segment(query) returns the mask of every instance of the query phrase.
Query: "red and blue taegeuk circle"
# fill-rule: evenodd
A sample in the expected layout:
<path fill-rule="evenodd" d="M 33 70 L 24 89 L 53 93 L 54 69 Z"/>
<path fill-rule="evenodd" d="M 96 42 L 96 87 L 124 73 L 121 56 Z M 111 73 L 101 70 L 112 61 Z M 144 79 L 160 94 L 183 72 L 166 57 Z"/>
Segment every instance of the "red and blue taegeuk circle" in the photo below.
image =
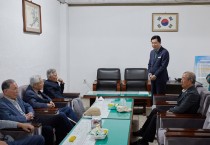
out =
<path fill-rule="evenodd" d="M 168 19 L 162 19 L 161 24 L 161 25 L 166 26 L 169 24 L 169 23 Z"/>

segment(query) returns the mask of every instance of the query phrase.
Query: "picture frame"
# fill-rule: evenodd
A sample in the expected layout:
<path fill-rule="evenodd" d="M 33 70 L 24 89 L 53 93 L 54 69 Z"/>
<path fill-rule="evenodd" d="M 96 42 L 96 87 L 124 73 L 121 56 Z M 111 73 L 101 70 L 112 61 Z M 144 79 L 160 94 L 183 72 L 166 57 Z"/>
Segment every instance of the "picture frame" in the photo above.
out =
<path fill-rule="evenodd" d="M 178 32 L 178 13 L 152 13 L 152 31 L 155 32 Z"/>
<path fill-rule="evenodd" d="M 42 29 L 41 12 L 41 6 L 37 4 L 30 1 L 22 0 L 23 16 L 23 28 L 24 32 L 28 32 L 41 34 L 42 33 Z"/>

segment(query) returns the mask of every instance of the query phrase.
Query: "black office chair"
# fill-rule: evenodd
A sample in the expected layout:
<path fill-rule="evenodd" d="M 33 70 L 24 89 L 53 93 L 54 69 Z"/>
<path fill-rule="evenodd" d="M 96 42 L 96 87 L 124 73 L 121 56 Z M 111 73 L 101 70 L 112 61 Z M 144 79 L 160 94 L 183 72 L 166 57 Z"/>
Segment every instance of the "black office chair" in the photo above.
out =
<path fill-rule="evenodd" d="M 147 72 L 148 73 L 146 68 L 126 68 L 125 70 L 124 77 L 124 81 L 122 83 L 122 91 L 147 91 L 147 86 L 148 76 Z"/>
<path fill-rule="evenodd" d="M 120 84 L 121 78 L 120 69 L 118 68 L 99 68 L 97 71 L 97 80 L 94 81 L 93 86 L 93 91 L 120 91 Z"/>

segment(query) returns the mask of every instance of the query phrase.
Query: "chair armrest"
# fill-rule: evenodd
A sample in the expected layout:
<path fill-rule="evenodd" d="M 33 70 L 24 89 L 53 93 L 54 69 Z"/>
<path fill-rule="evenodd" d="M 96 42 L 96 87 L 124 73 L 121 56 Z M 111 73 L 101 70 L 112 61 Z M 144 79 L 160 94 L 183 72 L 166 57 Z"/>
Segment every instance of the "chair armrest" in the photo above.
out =
<path fill-rule="evenodd" d="M 40 115 L 46 114 L 47 115 L 52 115 L 57 114 L 57 113 L 59 109 L 57 108 L 36 108 L 35 110 L 34 108 L 35 114 Z"/>
<path fill-rule="evenodd" d="M 121 91 L 121 81 L 119 79 L 117 82 L 117 91 Z"/>
<path fill-rule="evenodd" d="M 210 132 L 209 131 L 205 132 L 206 131 L 200 132 L 202 131 L 198 132 L 195 132 L 191 131 L 187 132 L 189 131 L 177 131 L 173 132 L 169 131 L 168 133 L 168 130 L 165 134 L 166 137 L 183 137 L 198 138 L 210 138 Z"/>
<path fill-rule="evenodd" d="M 160 113 L 161 115 L 157 117 L 157 129 L 160 128 L 172 128 L 170 127 L 177 128 L 202 128 L 203 124 L 205 120 L 205 117 L 199 114 L 182 114 L 166 113 Z"/>
<path fill-rule="evenodd" d="M 71 101 L 74 99 L 72 98 L 55 98 L 51 100 L 54 102 L 56 108 L 62 108 L 67 106 L 70 107 L 71 105 Z"/>
<path fill-rule="evenodd" d="M 21 128 L 2 128 L 4 129 L 0 129 L 0 133 L 2 131 L 8 131 L 21 132 L 26 132 Z"/>
<path fill-rule="evenodd" d="M 0 130 L 11 131 L 25 131 L 21 128 L 3 128 L 5 129 L 0 129 Z M 41 123 L 37 123 L 33 122 L 30 124 L 37 128 L 42 126 L 42 124 Z"/>
<path fill-rule="evenodd" d="M 164 144 L 167 145 L 178 145 L 195 144 L 204 145 L 208 144 L 209 141 L 210 143 L 210 133 L 208 132 L 185 132 L 179 131 L 181 132 L 166 132 L 165 135 L 165 139 Z"/>
<path fill-rule="evenodd" d="M 127 81 L 126 80 L 122 80 L 121 83 L 122 87 L 122 91 L 126 91 L 127 89 L 126 88 L 127 86 L 126 85 Z"/>
<path fill-rule="evenodd" d="M 177 101 L 157 101 L 156 100 L 155 105 L 164 106 L 173 106 L 177 105 Z"/>
<path fill-rule="evenodd" d="M 153 98 L 154 102 L 153 100 L 154 104 L 156 104 L 156 102 L 163 101 L 177 101 L 178 97 L 177 95 L 162 95 L 154 94 Z"/>
<path fill-rule="evenodd" d="M 23 138 L 29 135 L 41 135 L 42 133 L 42 127 L 41 123 L 35 123 L 33 122 L 31 123 L 34 127 L 34 131 L 29 133 L 29 132 L 24 131 L 22 128 L 8 128 L 0 129 L 0 132 L 5 135 L 9 135 L 11 136 L 16 140 Z"/>
<path fill-rule="evenodd" d="M 33 135 L 33 133 L 29 133 L 25 131 L 21 128 L 3 128 L 5 129 L 0 129 L 0 134 L 6 135 L 10 135 L 14 140 L 18 140 L 19 139 L 27 137 L 25 136 Z"/>
<path fill-rule="evenodd" d="M 93 91 L 96 91 L 97 89 L 97 81 L 96 79 L 93 83 Z"/>
<path fill-rule="evenodd" d="M 41 127 L 42 125 L 42 124 L 37 122 L 33 122 L 30 124 L 37 128 Z"/>
<path fill-rule="evenodd" d="M 167 128 L 166 131 L 169 132 L 203 132 L 206 133 L 204 132 L 210 133 L 210 129 L 201 129 L 187 128 Z"/>
<path fill-rule="evenodd" d="M 154 104 L 155 108 L 162 110 L 167 111 L 171 108 L 175 106 L 176 105 L 155 105 Z"/>
<path fill-rule="evenodd" d="M 173 113 L 161 112 L 157 114 L 161 117 L 159 118 L 203 118 L 201 117 L 206 118 L 204 117 L 200 114 L 181 114 Z"/>
<path fill-rule="evenodd" d="M 55 102 L 64 102 L 65 103 L 66 102 L 67 103 L 72 101 L 74 99 L 72 98 L 53 98 L 52 101 Z"/>
<path fill-rule="evenodd" d="M 78 98 L 80 94 L 81 93 L 70 93 L 66 92 L 62 94 L 67 98 Z"/>
<path fill-rule="evenodd" d="M 151 89 L 151 81 L 149 79 L 146 84 L 147 88 L 147 92 L 148 90 L 150 93 Z"/>

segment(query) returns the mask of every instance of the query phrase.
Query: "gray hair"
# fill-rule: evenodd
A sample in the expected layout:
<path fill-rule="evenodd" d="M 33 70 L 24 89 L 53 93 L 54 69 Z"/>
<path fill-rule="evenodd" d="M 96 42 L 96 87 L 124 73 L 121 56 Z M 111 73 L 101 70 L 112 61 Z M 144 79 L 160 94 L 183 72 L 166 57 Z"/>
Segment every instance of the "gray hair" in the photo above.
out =
<path fill-rule="evenodd" d="M 35 75 L 31 77 L 30 80 L 30 86 L 33 87 L 35 85 L 33 84 L 39 83 L 42 79 L 40 75 Z"/>
<path fill-rule="evenodd" d="M 196 79 L 196 77 L 194 73 L 189 71 L 187 71 L 183 73 L 186 74 L 189 81 L 190 79 L 193 85 L 194 83 L 195 85 Z"/>
<path fill-rule="evenodd" d="M 11 84 L 16 83 L 13 79 L 7 79 L 9 80 L 5 80 L 2 84 L 1 87 L 3 92 L 5 89 L 9 89 Z"/>
<path fill-rule="evenodd" d="M 56 69 L 51 69 L 53 68 L 47 70 L 47 78 L 49 79 L 50 76 L 54 73 L 56 73 Z"/>

